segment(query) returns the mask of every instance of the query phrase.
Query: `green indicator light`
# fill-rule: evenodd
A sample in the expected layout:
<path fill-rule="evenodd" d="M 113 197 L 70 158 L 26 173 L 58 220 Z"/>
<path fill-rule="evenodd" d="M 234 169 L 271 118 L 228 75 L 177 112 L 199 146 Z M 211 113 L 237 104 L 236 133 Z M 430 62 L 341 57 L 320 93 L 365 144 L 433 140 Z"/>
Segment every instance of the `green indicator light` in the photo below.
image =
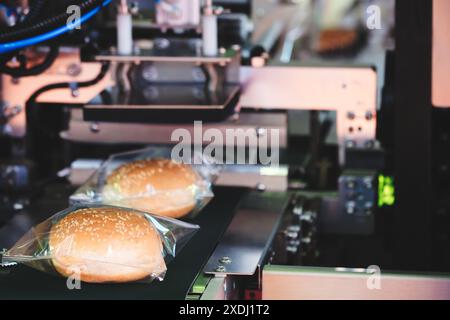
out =
<path fill-rule="evenodd" d="M 388 176 L 380 175 L 378 179 L 378 206 L 381 207 L 386 206 L 390 206 L 394 205 L 395 201 L 395 193 L 394 180 L 392 177 Z"/>

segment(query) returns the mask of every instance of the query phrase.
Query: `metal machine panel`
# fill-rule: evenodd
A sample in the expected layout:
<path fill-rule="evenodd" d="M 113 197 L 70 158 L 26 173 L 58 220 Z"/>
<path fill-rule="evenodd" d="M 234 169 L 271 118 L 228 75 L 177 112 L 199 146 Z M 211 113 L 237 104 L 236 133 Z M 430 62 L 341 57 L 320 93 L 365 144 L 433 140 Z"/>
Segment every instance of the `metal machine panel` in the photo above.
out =
<path fill-rule="evenodd" d="M 206 274 L 222 274 L 253 275 L 256 271 L 268 248 L 280 224 L 282 217 L 289 202 L 289 195 L 284 193 L 251 192 L 240 205 L 230 225 L 221 241 L 210 258 L 204 270 Z"/>
<path fill-rule="evenodd" d="M 293 110 L 328 110 L 337 111 L 337 132 L 340 149 L 340 162 L 343 163 L 345 159 L 345 149 L 373 149 L 376 144 L 377 88 L 377 72 L 371 68 L 352 68 L 289 66 L 270 66 L 258 68 L 241 67 L 241 74 L 242 90 L 240 103 L 243 108 L 249 108 Z"/>
<path fill-rule="evenodd" d="M 450 31 L 450 1 L 446 0 L 433 0 L 433 56 L 432 101 L 433 105 L 437 107 L 450 107 L 450 92 L 449 88 L 450 84 L 450 38 L 448 35 Z"/>

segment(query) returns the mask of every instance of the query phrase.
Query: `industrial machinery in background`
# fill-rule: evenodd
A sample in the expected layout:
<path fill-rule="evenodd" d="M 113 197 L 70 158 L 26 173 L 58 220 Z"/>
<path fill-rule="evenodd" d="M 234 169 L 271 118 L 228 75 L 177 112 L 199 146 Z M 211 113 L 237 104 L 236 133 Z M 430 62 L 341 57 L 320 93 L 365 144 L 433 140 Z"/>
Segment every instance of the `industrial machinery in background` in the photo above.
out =
<path fill-rule="evenodd" d="M 446 143 L 445 124 L 448 109 L 433 110 L 414 81 L 404 73 L 408 63 L 419 63 L 412 51 L 431 60 L 431 46 L 409 51 L 415 42 L 407 42 L 405 15 L 421 10 L 427 18 L 414 28 L 429 31 L 421 36 L 431 41 L 431 25 L 446 29 L 443 1 L 435 0 L 435 21 L 431 14 L 431 6 L 418 1 L 341 1 L 189 0 L 85 1 L 10 0 L 0 4 L 0 207 L 0 246 L 6 248 L 16 241 L 27 229 L 67 205 L 68 195 L 91 175 L 110 154 L 144 146 L 173 146 L 172 133 L 179 128 L 196 135 L 196 124 L 201 121 L 203 130 L 213 129 L 224 135 L 231 128 L 240 134 L 221 145 L 225 152 L 230 148 L 257 149 L 260 143 L 271 144 L 271 131 L 279 132 L 280 164 L 275 167 L 259 163 L 226 165 L 215 184 L 215 198 L 194 221 L 202 229 L 172 265 L 165 282 L 144 288 L 123 285 L 122 292 L 132 296 L 150 298 L 229 299 L 355 297 L 420 297 L 423 285 L 432 285 L 435 290 L 423 292 L 422 297 L 450 297 L 448 279 L 436 283 L 420 276 L 386 276 L 386 287 L 377 291 L 366 289 L 365 278 L 376 266 L 384 270 L 449 272 L 450 264 L 448 253 L 448 200 L 445 195 L 447 159 L 440 146 Z M 0 295 L 32 295 L 80 297 L 85 296 L 121 297 L 98 285 L 79 292 L 68 292 L 58 280 L 44 278 L 30 270 L 15 267 L 0 275 Z M 413 142 L 404 143 L 413 136 L 422 148 L 428 146 L 416 177 L 411 170 L 418 160 L 409 159 Z M 446 106 L 445 90 L 434 89 L 447 80 L 437 66 L 432 90 L 440 106 Z M 368 15 L 379 12 L 383 28 L 367 29 Z M 435 58 L 438 66 L 450 46 L 444 43 Z M 399 102 L 416 106 L 409 120 Z M 413 124 L 427 122 L 425 136 Z M 404 281 L 417 290 L 403 291 Z M 200 145 L 211 143 L 200 134 Z M 416 200 L 422 210 L 412 213 Z M 424 98 L 413 101 L 404 94 Z M 420 200 L 417 191 L 426 189 Z M 381 11 L 366 10 L 373 5 Z M 423 183 L 418 187 L 411 177 Z M 342 276 L 350 280 L 341 285 Z M 47 280 L 55 284 L 44 287 Z M 441 43 L 441 36 L 432 42 Z M 440 162 L 436 168 L 431 160 Z"/>

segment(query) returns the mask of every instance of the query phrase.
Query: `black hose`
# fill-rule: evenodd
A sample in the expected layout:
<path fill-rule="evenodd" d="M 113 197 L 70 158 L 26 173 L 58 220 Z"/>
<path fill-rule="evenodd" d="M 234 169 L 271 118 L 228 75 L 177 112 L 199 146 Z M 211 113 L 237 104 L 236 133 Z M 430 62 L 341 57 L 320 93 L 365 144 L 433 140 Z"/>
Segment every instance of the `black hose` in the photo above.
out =
<path fill-rule="evenodd" d="M 79 82 L 73 83 L 67 82 L 52 84 L 43 87 L 35 92 L 29 99 L 29 103 L 35 103 L 40 95 L 48 91 L 60 89 L 70 88 L 74 86 L 77 88 L 82 88 L 89 87 L 95 85 L 101 81 L 106 75 L 108 71 L 110 66 L 110 62 L 103 63 L 100 71 L 98 75 L 94 79 L 87 81 L 83 82 Z"/>
<path fill-rule="evenodd" d="M 0 35 L 27 27 L 31 26 L 39 20 L 42 16 L 44 7 L 46 7 L 48 0 L 36 0 L 33 2 L 33 6 L 30 6 L 28 14 L 21 20 L 18 20 L 16 24 L 13 26 L 7 26 L 0 28 Z"/>
<path fill-rule="evenodd" d="M 31 7 L 29 12 L 26 16 L 22 21 L 18 21 L 17 27 L 28 26 L 32 25 L 40 16 L 48 0 L 36 0 L 33 6 Z M 4 55 L 0 58 L 0 66 L 4 65 L 5 64 L 13 58 L 16 54 L 16 52 L 12 52 Z M 2 34 L 11 30 L 11 27 L 3 27 L 5 28 L 0 28 L 0 34 Z"/>
<path fill-rule="evenodd" d="M 30 8 L 29 12 L 26 16 L 23 23 L 20 25 L 30 25 L 39 19 L 39 18 L 43 12 L 44 6 L 45 8 L 48 1 L 49 0 L 35 0 L 32 7 Z"/>
<path fill-rule="evenodd" d="M 28 69 L 21 67 L 16 68 L 12 68 L 7 66 L 0 66 L 0 72 L 11 76 L 15 78 L 25 77 L 30 76 L 35 76 L 40 74 L 44 72 L 51 67 L 58 56 L 59 52 L 59 46 L 55 45 L 52 45 L 43 62 L 38 65 L 32 67 Z"/>
<path fill-rule="evenodd" d="M 73 86 L 78 88 L 82 88 L 89 87 L 95 85 L 105 78 L 108 72 L 110 66 L 110 62 L 104 62 L 98 75 L 93 79 L 88 81 L 72 83 L 68 82 L 52 84 L 43 87 L 36 91 L 28 100 L 27 105 L 28 125 L 44 134 L 48 136 L 52 136 L 52 132 L 48 131 L 46 127 L 39 125 L 40 122 L 38 113 L 40 108 L 36 108 L 37 99 L 43 94 L 51 90 L 71 88 Z"/>
<path fill-rule="evenodd" d="M 0 43 L 5 43 L 19 40 L 35 36 L 36 35 L 44 33 L 65 24 L 71 16 L 71 13 L 63 12 L 53 17 L 42 20 L 29 26 L 18 25 L 17 27 L 8 28 L 9 30 L 0 33 Z M 98 6 L 102 4 L 104 0 L 86 0 L 79 4 L 81 14 L 83 14 Z"/>

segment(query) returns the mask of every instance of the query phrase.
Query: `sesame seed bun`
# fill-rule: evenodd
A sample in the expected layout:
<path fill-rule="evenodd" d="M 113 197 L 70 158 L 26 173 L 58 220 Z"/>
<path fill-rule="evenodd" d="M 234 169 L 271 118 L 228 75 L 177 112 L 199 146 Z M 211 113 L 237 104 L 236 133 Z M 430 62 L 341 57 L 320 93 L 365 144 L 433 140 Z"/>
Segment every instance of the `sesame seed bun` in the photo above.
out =
<path fill-rule="evenodd" d="M 58 273 L 66 277 L 79 276 L 81 281 L 93 283 L 102 283 L 107 282 L 120 283 L 140 280 L 150 276 L 157 277 L 167 271 L 163 256 L 163 247 L 159 233 L 143 215 L 133 211 L 119 208 L 107 207 L 80 209 L 68 215 L 55 224 L 51 229 L 49 237 L 49 245 L 53 264 Z"/>
<path fill-rule="evenodd" d="M 196 172 L 188 165 L 176 163 L 167 159 L 152 159 L 135 161 L 124 165 L 115 170 L 108 177 L 103 192 L 103 196 L 105 203 L 127 207 L 151 213 L 157 215 L 175 218 L 180 218 L 191 212 L 196 206 L 195 190 L 194 190 L 199 178 Z"/>

